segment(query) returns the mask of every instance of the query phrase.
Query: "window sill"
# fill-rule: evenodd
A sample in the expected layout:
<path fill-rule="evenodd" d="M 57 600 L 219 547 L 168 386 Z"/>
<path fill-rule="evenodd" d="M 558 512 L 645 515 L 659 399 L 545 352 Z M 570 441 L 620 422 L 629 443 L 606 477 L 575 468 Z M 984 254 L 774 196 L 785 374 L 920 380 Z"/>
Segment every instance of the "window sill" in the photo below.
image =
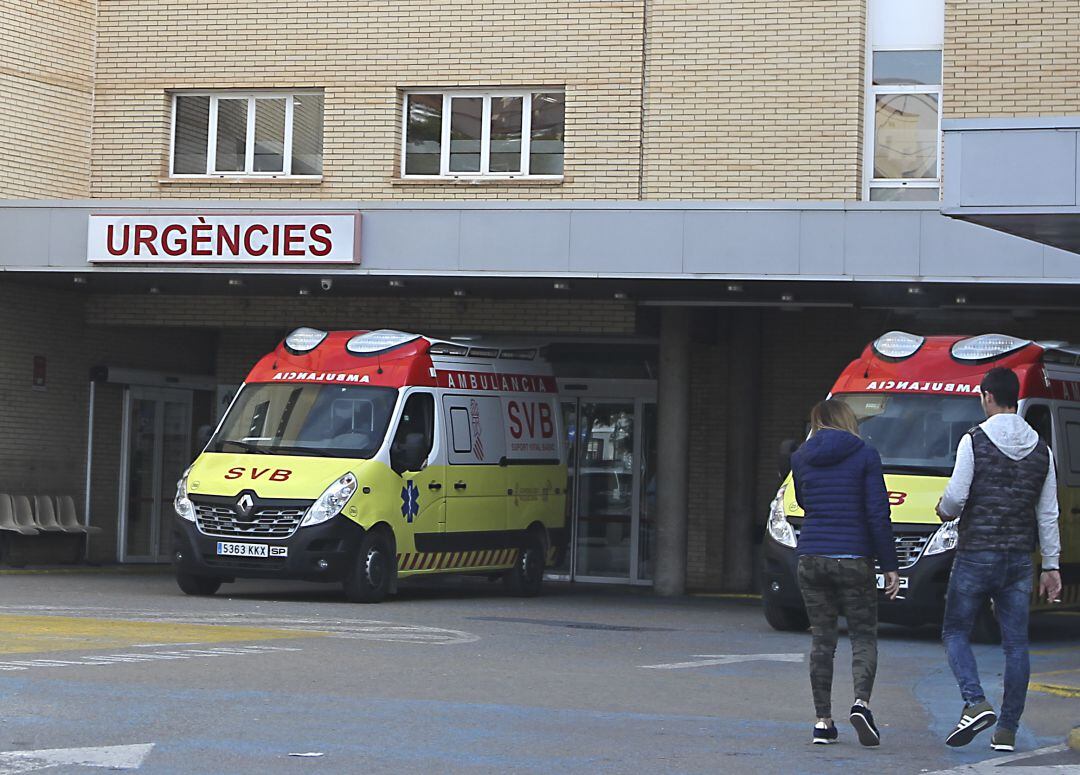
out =
<path fill-rule="evenodd" d="M 526 177 L 492 178 L 479 177 L 461 178 L 444 177 L 418 178 L 411 178 L 395 177 L 390 179 L 391 185 L 396 186 L 537 186 L 558 186 L 571 181 L 565 177 L 536 178 Z"/>
<path fill-rule="evenodd" d="M 201 177 L 169 177 L 159 178 L 157 182 L 161 185 L 190 184 L 200 185 L 229 184 L 252 185 L 321 185 L 323 181 L 323 176 L 258 177 L 254 176 L 205 176 Z"/>

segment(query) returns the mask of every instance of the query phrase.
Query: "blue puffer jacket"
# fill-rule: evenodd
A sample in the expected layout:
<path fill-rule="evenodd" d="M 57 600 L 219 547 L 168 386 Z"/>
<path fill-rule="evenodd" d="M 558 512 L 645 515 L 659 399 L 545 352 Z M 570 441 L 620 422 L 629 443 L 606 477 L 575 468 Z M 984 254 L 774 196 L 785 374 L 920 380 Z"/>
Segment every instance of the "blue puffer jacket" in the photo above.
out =
<path fill-rule="evenodd" d="M 897 570 L 898 566 L 890 519 L 890 511 L 879 454 L 859 437 L 845 431 L 822 429 L 812 435 L 792 456 L 792 470 L 797 501 L 806 514 L 797 546 L 798 555 L 851 555 L 876 558 L 883 571 Z"/>

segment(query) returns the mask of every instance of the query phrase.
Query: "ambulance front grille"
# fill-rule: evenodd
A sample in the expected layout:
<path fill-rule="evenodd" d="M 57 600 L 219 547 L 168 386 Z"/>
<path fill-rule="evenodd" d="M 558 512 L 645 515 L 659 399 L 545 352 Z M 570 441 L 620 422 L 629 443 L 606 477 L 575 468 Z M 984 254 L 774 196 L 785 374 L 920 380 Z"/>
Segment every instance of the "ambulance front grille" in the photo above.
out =
<path fill-rule="evenodd" d="M 894 543 L 900 570 L 909 568 L 916 563 L 930 538 L 931 534 L 894 534 Z M 796 541 L 801 533 L 801 526 L 794 526 Z"/>
<path fill-rule="evenodd" d="M 292 535 L 299 526 L 306 512 L 306 508 L 257 507 L 247 519 L 239 519 L 235 509 L 222 505 L 195 504 L 196 518 L 199 531 L 209 536 L 238 537 L 286 538 Z"/>
<path fill-rule="evenodd" d="M 915 565 L 931 536 L 923 534 L 908 534 L 906 535 L 895 535 L 894 542 L 900 569 L 905 569 Z"/>

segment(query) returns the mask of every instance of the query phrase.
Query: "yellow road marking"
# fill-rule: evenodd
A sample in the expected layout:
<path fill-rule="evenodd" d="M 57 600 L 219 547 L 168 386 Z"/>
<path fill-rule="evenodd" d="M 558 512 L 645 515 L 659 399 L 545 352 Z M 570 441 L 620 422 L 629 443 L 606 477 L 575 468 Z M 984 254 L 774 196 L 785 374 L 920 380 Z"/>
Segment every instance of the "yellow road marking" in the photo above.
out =
<path fill-rule="evenodd" d="M 1029 689 L 1068 698 L 1080 698 L 1080 667 L 1060 670 L 1042 672 L 1032 676 L 1033 680 L 1029 682 Z M 1051 676 L 1075 676 L 1078 681 L 1065 683 L 1053 682 L 1035 679 L 1044 679 Z"/>
<path fill-rule="evenodd" d="M 136 621 L 76 617 L 0 614 L 0 654 L 29 653 L 123 648 L 137 645 L 194 644 L 288 639 L 325 636 L 323 632 L 223 625 L 207 625 Z"/>
<path fill-rule="evenodd" d="M 1032 682 L 1029 685 L 1029 690 L 1045 693 L 1067 698 L 1080 698 L 1080 687 L 1064 686 Z"/>

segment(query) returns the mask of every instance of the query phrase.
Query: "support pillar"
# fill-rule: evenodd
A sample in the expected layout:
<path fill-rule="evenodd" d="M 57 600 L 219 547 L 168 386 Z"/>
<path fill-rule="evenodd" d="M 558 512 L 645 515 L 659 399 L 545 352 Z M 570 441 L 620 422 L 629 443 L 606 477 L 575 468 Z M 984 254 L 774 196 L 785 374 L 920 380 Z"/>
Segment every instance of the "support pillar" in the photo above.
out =
<path fill-rule="evenodd" d="M 762 360 L 761 313 L 757 310 L 732 310 L 721 325 L 726 324 L 726 337 L 729 344 L 729 366 L 727 370 L 726 410 L 726 485 L 723 499 L 724 517 L 723 590 L 731 592 L 749 592 L 753 583 L 754 543 L 755 520 L 758 446 L 760 431 L 761 374 Z"/>
<path fill-rule="evenodd" d="M 654 583 L 656 594 L 664 596 L 677 596 L 685 593 L 687 558 L 688 468 L 689 444 L 689 367 L 690 361 L 689 312 L 686 308 L 666 307 L 661 310 L 657 415 L 658 428 L 657 557 Z"/>

